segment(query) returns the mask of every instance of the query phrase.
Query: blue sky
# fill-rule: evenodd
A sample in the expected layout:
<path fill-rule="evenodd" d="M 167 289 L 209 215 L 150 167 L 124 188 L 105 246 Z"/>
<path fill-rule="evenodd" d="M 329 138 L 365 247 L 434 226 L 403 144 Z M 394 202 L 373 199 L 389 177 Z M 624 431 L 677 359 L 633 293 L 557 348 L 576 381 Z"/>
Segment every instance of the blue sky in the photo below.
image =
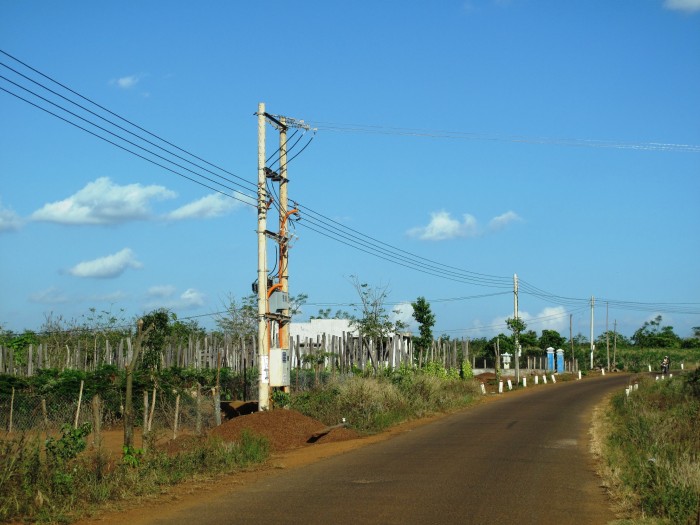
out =
<path fill-rule="evenodd" d="M 21 76 L 17 71 L 108 118 L 118 120 L 13 60 L 19 60 L 115 114 L 226 171 L 208 168 L 229 180 L 223 188 L 179 168 L 174 169 L 216 188 L 222 195 L 111 145 L 0 90 L 0 326 L 17 331 L 40 328 L 48 315 L 79 320 L 93 308 L 134 316 L 164 306 L 209 328 L 229 296 L 249 295 L 257 267 L 256 212 L 248 202 L 257 177 L 257 106 L 263 101 L 269 113 L 302 119 L 316 130 L 304 134 L 290 156 L 312 141 L 289 165 L 289 197 L 304 206 L 290 253 L 290 293 L 310 296 L 300 321 L 326 307 L 351 311 L 357 297 L 350 276 L 389 291 L 388 308 L 408 312 L 407 303 L 424 295 L 438 318 L 434 331 L 457 337 L 491 336 L 505 330 L 503 319 L 513 315 L 512 274 L 518 273 L 520 313 L 531 329 L 553 328 L 568 336 L 570 314 L 574 332 L 589 335 L 590 297 L 596 296 L 595 333 L 604 331 L 607 303 L 610 327 L 628 335 L 658 313 L 684 337 L 700 324 L 700 206 L 700 0 L 536 1 L 516 0 L 337 2 L 54 2 L 29 0 L 0 3 L 0 37 L 1 87 L 86 127 L 90 126 L 24 91 L 19 84 L 93 121 L 99 120 Z M 359 250 L 346 236 L 338 242 L 310 229 L 339 228 L 370 243 Z M 277 149 L 277 133 L 268 125 L 267 153 Z M 274 248 L 270 243 L 268 268 L 273 269 Z M 120 120 L 125 129 L 146 135 Z"/>

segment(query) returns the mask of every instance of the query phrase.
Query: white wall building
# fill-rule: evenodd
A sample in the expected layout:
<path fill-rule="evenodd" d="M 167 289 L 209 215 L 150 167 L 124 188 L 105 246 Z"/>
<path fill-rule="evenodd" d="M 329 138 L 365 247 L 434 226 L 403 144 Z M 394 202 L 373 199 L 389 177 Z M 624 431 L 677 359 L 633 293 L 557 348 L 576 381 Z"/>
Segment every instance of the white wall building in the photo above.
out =
<path fill-rule="evenodd" d="M 307 322 L 291 322 L 289 332 L 291 338 L 296 340 L 298 336 L 302 343 L 307 338 L 314 341 L 319 337 L 326 333 L 326 337 L 333 336 L 342 337 L 344 333 L 357 337 L 357 330 L 350 326 L 350 320 L 346 319 L 312 319 Z"/>

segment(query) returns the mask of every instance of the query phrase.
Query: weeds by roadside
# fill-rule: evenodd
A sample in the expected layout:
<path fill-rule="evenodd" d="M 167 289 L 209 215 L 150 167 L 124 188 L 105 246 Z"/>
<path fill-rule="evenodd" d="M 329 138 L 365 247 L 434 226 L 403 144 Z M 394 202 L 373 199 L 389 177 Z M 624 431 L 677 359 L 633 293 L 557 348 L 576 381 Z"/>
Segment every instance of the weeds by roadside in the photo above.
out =
<path fill-rule="evenodd" d="M 243 434 L 240 441 L 227 443 L 215 438 L 192 440 L 185 449 L 173 454 L 157 450 L 142 451 L 137 449 L 126 450 L 121 460 L 116 460 L 100 448 L 80 454 L 84 446 L 84 433 L 68 428 L 59 440 L 42 444 L 38 437 L 30 438 L 24 435 L 12 439 L 0 440 L 0 521 L 19 519 L 41 522 L 68 523 L 91 508 L 109 501 L 116 501 L 161 492 L 162 488 L 201 474 L 209 475 L 233 471 L 264 462 L 269 457 L 269 443 L 263 438 L 247 433 Z"/>
<path fill-rule="evenodd" d="M 395 370 L 388 370 L 378 377 L 339 376 L 311 390 L 292 395 L 288 402 L 290 407 L 330 425 L 335 424 L 345 419 L 350 427 L 361 432 L 374 433 L 405 420 L 422 417 L 431 413 L 440 412 L 468 404 L 479 396 L 477 385 L 474 381 L 460 379 L 460 371 L 450 371 L 438 364 L 433 364 L 423 370 L 402 367 Z"/>
<path fill-rule="evenodd" d="M 696 387 L 700 377 L 700 370 L 691 374 L 662 381 L 654 381 L 646 377 L 639 377 L 639 388 L 627 396 L 624 392 L 613 396 L 595 432 L 599 455 L 602 459 L 601 474 L 623 513 L 637 519 L 652 518 L 642 523 L 662 523 L 685 524 L 696 523 L 700 512 L 700 393 Z"/>

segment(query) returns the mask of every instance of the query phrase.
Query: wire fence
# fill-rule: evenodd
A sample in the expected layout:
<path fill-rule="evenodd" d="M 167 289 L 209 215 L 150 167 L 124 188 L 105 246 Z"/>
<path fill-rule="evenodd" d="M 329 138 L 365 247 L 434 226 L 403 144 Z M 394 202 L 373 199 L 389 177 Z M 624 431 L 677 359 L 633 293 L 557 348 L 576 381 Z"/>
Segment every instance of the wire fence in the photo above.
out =
<path fill-rule="evenodd" d="M 10 393 L 0 393 L 0 429 L 6 433 L 38 432 L 52 434 L 59 432 L 64 425 L 76 427 L 87 422 L 96 430 L 118 427 L 123 424 L 126 400 L 123 392 L 117 389 L 102 392 L 86 399 L 79 395 L 60 393 L 36 393 L 12 388 Z M 142 432 L 172 433 L 175 438 L 180 432 L 201 433 L 221 423 L 220 396 L 216 388 L 197 387 L 181 390 L 155 388 L 138 392 L 133 397 L 133 410 L 135 426 L 140 427 Z"/>

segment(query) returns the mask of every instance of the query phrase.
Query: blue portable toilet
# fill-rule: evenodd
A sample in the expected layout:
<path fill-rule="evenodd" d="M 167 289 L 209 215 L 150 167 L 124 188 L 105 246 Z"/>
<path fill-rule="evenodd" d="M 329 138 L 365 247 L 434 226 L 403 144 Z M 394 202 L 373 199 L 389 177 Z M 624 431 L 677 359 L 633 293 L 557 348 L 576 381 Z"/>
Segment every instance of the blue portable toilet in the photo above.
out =
<path fill-rule="evenodd" d="M 546 350 L 547 354 L 547 370 L 551 371 L 555 371 L 554 360 L 554 348 L 550 347 L 549 346 Z"/>
<path fill-rule="evenodd" d="M 557 349 L 556 351 L 557 363 L 557 373 L 562 373 L 565 371 L 564 362 L 564 350 L 562 349 Z"/>

